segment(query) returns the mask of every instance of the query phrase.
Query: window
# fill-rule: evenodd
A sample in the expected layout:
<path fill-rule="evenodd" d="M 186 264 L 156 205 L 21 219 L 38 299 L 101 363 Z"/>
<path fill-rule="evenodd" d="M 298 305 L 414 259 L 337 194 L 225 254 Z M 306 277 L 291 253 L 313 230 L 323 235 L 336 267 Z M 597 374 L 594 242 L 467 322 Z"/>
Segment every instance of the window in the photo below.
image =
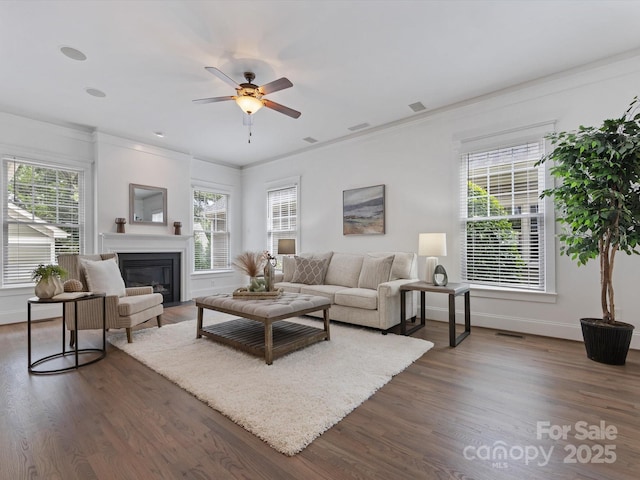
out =
<path fill-rule="evenodd" d="M 285 187 L 268 191 L 268 240 L 267 249 L 273 254 L 277 254 L 278 250 L 278 240 L 283 239 L 297 239 L 297 229 L 298 221 L 297 217 L 298 189 L 296 185 Z M 277 255 L 278 261 L 278 265 L 281 265 L 281 256 Z"/>
<path fill-rule="evenodd" d="M 545 176 L 543 168 L 534 166 L 543 154 L 544 144 L 540 141 L 520 144 L 508 147 L 469 153 L 462 156 L 461 214 L 462 220 L 462 278 L 471 283 L 540 291 L 545 291 L 545 232 L 544 201 L 538 197 L 544 188 Z"/>
<path fill-rule="evenodd" d="M 39 264 L 56 263 L 57 255 L 63 253 L 80 253 L 84 238 L 84 220 L 83 175 L 82 171 L 34 163 L 13 158 L 4 158 L 3 165 L 4 170 L 3 195 L 5 200 L 3 211 L 3 264 L 2 281 L 3 285 L 30 283 L 32 271 Z"/>
<path fill-rule="evenodd" d="M 230 240 L 228 220 L 228 195 L 199 189 L 193 189 L 193 221 L 194 243 L 194 271 L 204 271 L 228 269 L 230 264 L 230 253 L 229 248 Z"/>

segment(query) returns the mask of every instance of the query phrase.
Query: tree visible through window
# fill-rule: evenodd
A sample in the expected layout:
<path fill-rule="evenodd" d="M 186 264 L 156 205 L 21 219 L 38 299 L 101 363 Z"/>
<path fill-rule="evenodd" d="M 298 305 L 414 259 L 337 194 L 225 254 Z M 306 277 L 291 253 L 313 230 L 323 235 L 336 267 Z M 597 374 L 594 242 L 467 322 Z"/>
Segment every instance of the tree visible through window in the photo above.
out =
<path fill-rule="evenodd" d="M 229 258 L 228 201 L 228 195 L 202 190 L 193 190 L 193 197 L 194 264 L 195 271 L 229 269 Z"/>
<path fill-rule="evenodd" d="M 3 223 L 5 232 L 3 250 L 3 285 L 26 283 L 30 283 L 32 270 L 39 264 L 56 263 L 57 255 L 61 253 L 80 253 L 83 238 L 84 220 L 83 175 L 81 171 L 38 164 L 6 158 L 4 162 L 4 201 Z"/>
<path fill-rule="evenodd" d="M 541 168 L 534 165 L 542 156 L 542 141 L 488 151 L 471 153 L 463 156 L 464 175 L 462 211 L 463 241 L 462 278 L 472 283 L 538 290 L 544 290 L 544 216 L 543 201 L 539 198 L 544 186 L 544 174 Z"/>

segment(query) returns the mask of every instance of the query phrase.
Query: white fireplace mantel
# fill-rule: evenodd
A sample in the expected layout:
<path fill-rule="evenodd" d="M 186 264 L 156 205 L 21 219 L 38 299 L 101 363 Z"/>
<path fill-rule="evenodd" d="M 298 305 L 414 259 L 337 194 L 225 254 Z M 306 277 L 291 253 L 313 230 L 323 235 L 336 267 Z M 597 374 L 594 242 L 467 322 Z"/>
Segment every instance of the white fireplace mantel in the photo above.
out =
<path fill-rule="evenodd" d="M 100 253 L 116 253 L 120 252 L 127 253 L 164 252 L 181 252 L 181 283 L 183 287 L 181 290 L 181 301 L 188 301 L 191 297 L 190 275 L 187 274 L 190 269 L 192 254 L 192 235 L 173 235 L 117 233 L 106 232 L 99 234 L 99 249 Z"/>

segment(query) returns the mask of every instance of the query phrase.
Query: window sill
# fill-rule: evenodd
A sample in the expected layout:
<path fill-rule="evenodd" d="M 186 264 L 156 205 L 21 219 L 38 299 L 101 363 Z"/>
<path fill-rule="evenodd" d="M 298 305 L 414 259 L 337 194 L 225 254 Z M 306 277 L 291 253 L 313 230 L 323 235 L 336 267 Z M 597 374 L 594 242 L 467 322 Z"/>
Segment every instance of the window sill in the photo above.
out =
<path fill-rule="evenodd" d="M 221 275 L 226 275 L 235 273 L 236 272 L 232 269 L 225 269 L 221 270 L 215 270 L 197 271 L 191 272 L 191 275 L 195 277 L 200 276 Z"/>
<path fill-rule="evenodd" d="M 555 292 L 526 291 L 501 287 L 494 287 L 483 285 L 479 285 L 470 283 L 471 289 L 473 297 L 500 299 L 504 300 L 521 301 L 541 303 L 556 303 L 557 295 Z"/>

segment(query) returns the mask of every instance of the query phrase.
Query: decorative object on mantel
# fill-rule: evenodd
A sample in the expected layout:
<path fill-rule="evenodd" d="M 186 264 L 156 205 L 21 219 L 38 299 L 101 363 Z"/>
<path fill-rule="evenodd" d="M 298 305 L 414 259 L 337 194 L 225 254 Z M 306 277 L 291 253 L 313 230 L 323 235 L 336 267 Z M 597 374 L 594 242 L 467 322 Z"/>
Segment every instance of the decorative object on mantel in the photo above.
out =
<path fill-rule="evenodd" d="M 434 279 L 434 274 L 436 267 L 438 264 L 438 256 L 447 256 L 446 245 L 446 233 L 420 233 L 419 237 L 418 256 L 426 256 L 426 263 L 425 282 L 435 284 Z"/>
<path fill-rule="evenodd" d="M 115 220 L 116 226 L 117 224 L 116 233 L 125 233 L 125 224 L 127 223 L 125 218 L 121 217 L 117 217 Z"/>
<path fill-rule="evenodd" d="M 181 235 L 181 231 L 182 223 L 178 221 L 177 221 L 173 223 L 174 229 L 174 234 L 177 235 Z"/>
<path fill-rule="evenodd" d="M 65 276 L 68 272 L 58 265 L 52 264 L 47 265 L 41 264 L 32 271 L 32 279 L 37 282 L 35 289 L 35 293 L 38 298 L 45 299 L 51 298 L 58 294 L 63 293 L 64 289 L 61 277 Z"/>

